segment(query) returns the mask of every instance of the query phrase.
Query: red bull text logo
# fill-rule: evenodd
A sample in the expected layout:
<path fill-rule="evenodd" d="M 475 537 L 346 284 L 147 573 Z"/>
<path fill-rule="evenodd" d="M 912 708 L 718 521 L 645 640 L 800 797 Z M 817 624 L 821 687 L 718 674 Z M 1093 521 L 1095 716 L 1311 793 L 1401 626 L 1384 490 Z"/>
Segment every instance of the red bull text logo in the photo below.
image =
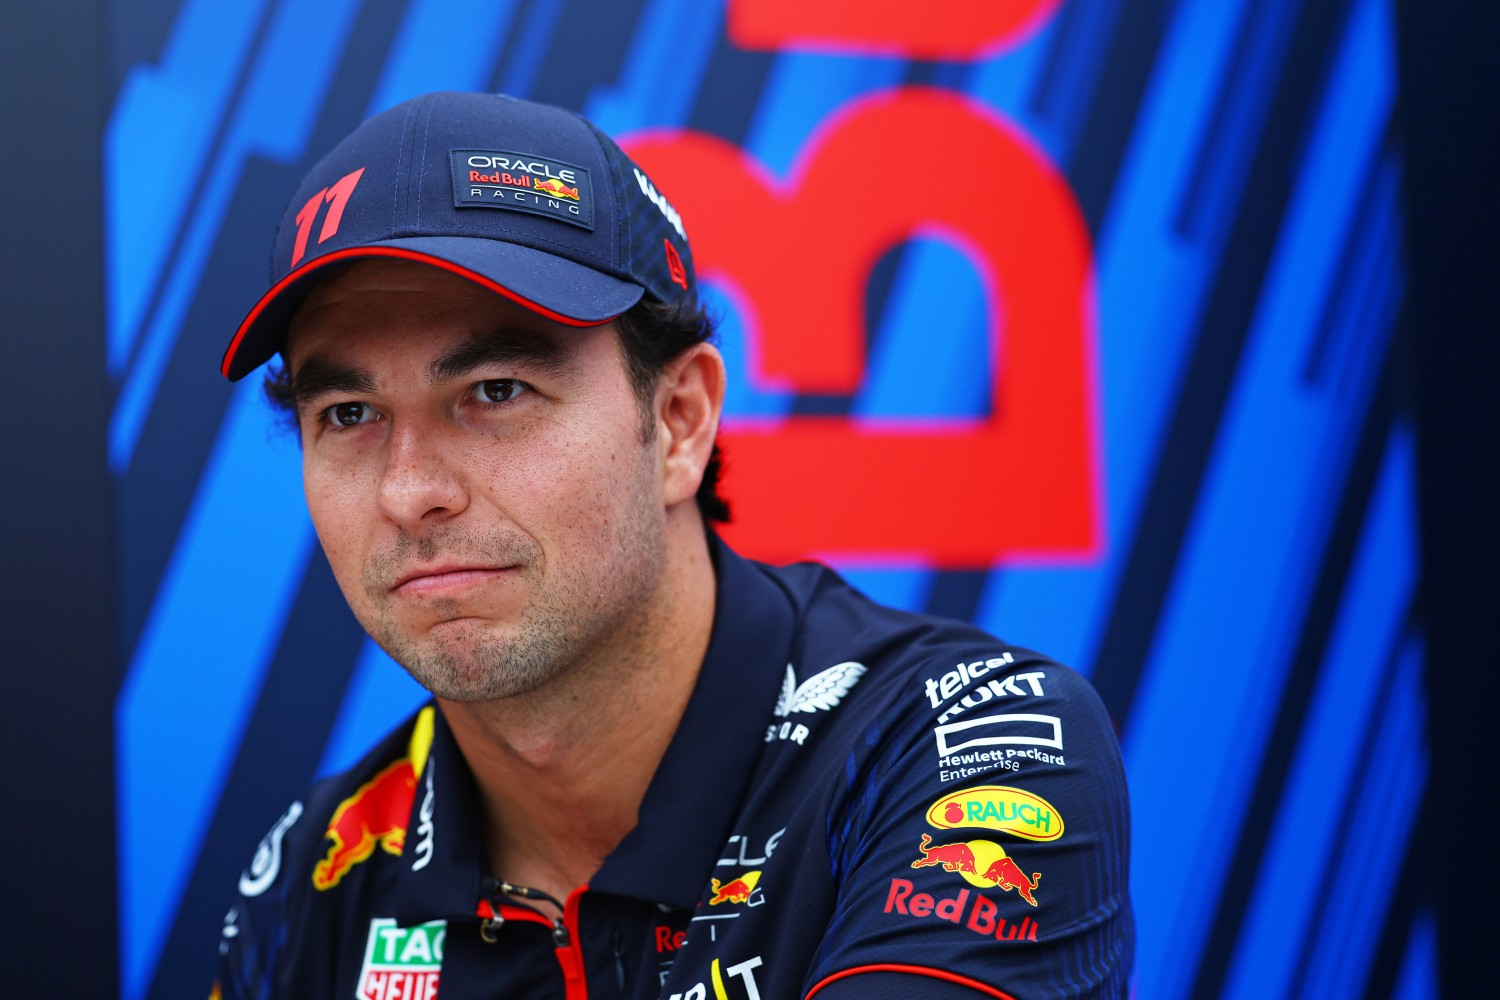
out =
<path fill-rule="evenodd" d="M 927 893 L 914 892 L 915 884 L 905 879 L 893 877 L 883 911 L 912 917 L 944 920 L 964 927 L 973 932 L 1002 941 L 1037 941 L 1038 923 L 1025 916 L 1018 924 L 999 917 L 997 904 L 983 895 L 968 889 L 961 889 L 955 897 L 937 898 Z"/>
<path fill-rule="evenodd" d="M 506 186 L 516 188 L 526 188 L 554 198 L 561 198 L 580 201 L 579 187 L 566 185 L 553 177 L 538 181 L 528 174 L 515 174 L 498 171 L 492 174 L 487 174 L 471 169 L 468 174 L 470 183 Z"/>
<path fill-rule="evenodd" d="M 667 925 L 657 925 L 654 930 L 654 935 L 656 950 L 658 954 L 678 951 L 686 941 L 686 931 L 676 929 Z"/>
<path fill-rule="evenodd" d="M 331 844 L 325 857 L 315 866 L 312 878 L 315 888 L 321 891 L 335 887 L 352 867 L 370 858 L 378 847 L 397 857 L 403 850 L 418 777 L 425 766 L 432 739 L 432 708 L 427 708 L 420 713 L 414 726 L 407 757 L 394 762 L 340 803 L 329 822 L 325 835 Z"/>
<path fill-rule="evenodd" d="M 1003 786 L 980 786 L 951 793 L 936 801 L 927 811 L 926 818 L 930 825 L 939 829 L 951 829 L 959 827 L 978 827 L 1007 833 L 1034 841 L 1054 841 L 1063 835 L 1064 825 L 1055 808 L 1045 800 L 1021 789 Z"/>
<path fill-rule="evenodd" d="M 713 894 L 708 901 L 711 906 L 726 902 L 739 904 L 747 902 L 754 891 L 761 875 L 761 870 L 747 872 L 726 884 L 721 884 L 718 879 L 711 879 L 711 887 Z"/>

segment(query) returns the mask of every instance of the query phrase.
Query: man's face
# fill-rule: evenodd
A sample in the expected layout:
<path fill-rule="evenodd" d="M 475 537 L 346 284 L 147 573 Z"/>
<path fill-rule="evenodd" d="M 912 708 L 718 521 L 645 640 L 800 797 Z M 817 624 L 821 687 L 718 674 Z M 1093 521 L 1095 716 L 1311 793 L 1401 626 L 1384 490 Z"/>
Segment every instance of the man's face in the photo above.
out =
<path fill-rule="evenodd" d="M 400 261 L 365 261 L 316 289 L 297 312 L 290 329 L 287 356 L 297 392 L 307 502 L 324 549 L 348 603 L 366 630 L 423 685 L 442 698 L 466 702 L 512 696 L 533 690 L 571 665 L 624 646 L 645 622 L 663 572 L 664 505 L 658 445 L 644 438 L 640 411 L 626 374 L 613 324 L 579 330 L 550 322 L 467 280 L 432 267 Z"/>

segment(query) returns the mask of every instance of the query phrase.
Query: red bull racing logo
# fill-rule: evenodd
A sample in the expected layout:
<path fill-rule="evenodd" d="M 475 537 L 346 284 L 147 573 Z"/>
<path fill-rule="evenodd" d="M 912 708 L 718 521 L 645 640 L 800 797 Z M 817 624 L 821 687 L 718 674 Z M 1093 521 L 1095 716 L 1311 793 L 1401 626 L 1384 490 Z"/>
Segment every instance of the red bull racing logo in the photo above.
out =
<path fill-rule="evenodd" d="M 314 886 L 321 891 L 335 887 L 352 867 L 370 858 L 378 847 L 391 855 L 399 856 L 403 849 L 417 782 L 427 761 L 433 734 L 433 708 L 422 709 L 414 725 L 407 756 L 391 764 L 338 805 L 324 834 L 331 843 L 326 856 L 315 866 L 312 878 Z"/>
<path fill-rule="evenodd" d="M 570 187 L 555 178 L 548 178 L 535 184 L 534 189 L 544 194 L 558 198 L 567 198 L 575 201 L 579 201 L 579 192 L 577 187 Z"/>
<path fill-rule="evenodd" d="M 1033 894 L 1041 877 L 1041 873 L 1033 873 L 1029 879 L 1000 845 L 988 840 L 976 840 L 931 846 L 932 838 L 924 833 L 919 848 L 923 857 L 911 863 L 912 868 L 940 865 L 947 871 L 958 873 L 971 884 L 981 887 L 997 886 L 1006 890 L 1016 890 L 1021 897 L 1034 908 L 1038 904 Z"/>
<path fill-rule="evenodd" d="M 724 885 L 717 879 L 710 879 L 712 894 L 708 901 L 711 906 L 726 902 L 738 904 L 746 903 L 754 892 L 762 873 L 758 870 L 747 872 Z"/>
<path fill-rule="evenodd" d="M 1001 941 L 1037 941 L 1038 923 L 1026 915 L 1017 924 L 1000 915 L 1000 903 L 976 890 L 997 889 L 1014 894 L 1034 909 L 1040 904 L 1036 895 L 1043 873 L 1024 869 L 1001 844 L 989 839 L 948 839 L 936 844 L 932 835 L 923 832 L 918 849 L 920 856 L 909 865 L 913 869 L 938 869 L 958 876 L 975 889 L 961 889 L 955 896 L 941 898 L 917 890 L 917 884 L 908 879 L 893 877 L 883 912 L 913 917 L 945 920 Z M 931 826 L 943 831 L 964 827 L 999 831 L 1033 841 L 1054 841 L 1063 835 L 1063 819 L 1049 802 L 1027 791 L 1003 786 L 980 786 L 948 794 L 931 805 L 925 817 Z"/>

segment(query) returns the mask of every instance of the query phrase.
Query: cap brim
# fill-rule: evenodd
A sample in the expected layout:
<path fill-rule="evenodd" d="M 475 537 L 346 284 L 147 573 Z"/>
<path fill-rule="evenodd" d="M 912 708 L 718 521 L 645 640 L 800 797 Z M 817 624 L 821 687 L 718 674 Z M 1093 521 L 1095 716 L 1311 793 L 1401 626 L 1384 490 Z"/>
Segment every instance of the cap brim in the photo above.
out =
<path fill-rule="evenodd" d="M 544 317 L 568 326 L 594 326 L 610 321 L 636 304 L 645 293 L 642 287 L 569 260 L 528 247 L 487 239 L 464 237 L 410 237 L 338 250 L 310 260 L 286 275 L 261 297 L 239 326 L 221 361 L 221 372 L 232 382 L 240 379 L 271 358 L 283 346 L 287 325 L 294 311 L 317 284 L 358 260 L 383 257 L 410 260 L 456 273 Z"/>

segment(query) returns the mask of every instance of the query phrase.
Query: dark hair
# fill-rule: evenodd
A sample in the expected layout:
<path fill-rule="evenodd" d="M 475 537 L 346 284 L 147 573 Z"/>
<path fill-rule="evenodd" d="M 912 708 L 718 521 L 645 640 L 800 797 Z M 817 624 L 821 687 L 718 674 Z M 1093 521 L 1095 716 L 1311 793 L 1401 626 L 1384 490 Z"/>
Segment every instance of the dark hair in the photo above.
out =
<path fill-rule="evenodd" d="M 717 326 L 708 311 L 695 300 L 668 304 L 644 299 L 616 320 L 627 375 L 641 412 L 643 437 L 649 438 L 654 432 L 653 408 L 658 381 L 665 368 L 686 350 L 713 337 Z M 722 469 L 722 454 L 716 440 L 695 498 L 700 512 L 707 524 L 722 524 L 730 521 L 730 509 L 727 501 L 719 495 L 718 487 Z M 263 387 L 267 400 L 291 428 L 296 426 L 296 401 L 293 380 L 284 363 L 275 360 L 267 366 Z"/>
<path fill-rule="evenodd" d="M 663 303 L 644 299 L 617 319 L 616 323 L 627 372 L 641 412 L 643 436 L 654 435 L 654 409 L 655 393 L 661 374 L 670 362 L 695 345 L 711 341 L 717 326 L 707 310 L 695 299 L 673 303 Z M 717 493 L 722 467 L 722 453 L 716 439 L 696 495 L 697 504 L 704 521 L 710 525 L 728 523 L 731 516 L 728 502 Z"/>

